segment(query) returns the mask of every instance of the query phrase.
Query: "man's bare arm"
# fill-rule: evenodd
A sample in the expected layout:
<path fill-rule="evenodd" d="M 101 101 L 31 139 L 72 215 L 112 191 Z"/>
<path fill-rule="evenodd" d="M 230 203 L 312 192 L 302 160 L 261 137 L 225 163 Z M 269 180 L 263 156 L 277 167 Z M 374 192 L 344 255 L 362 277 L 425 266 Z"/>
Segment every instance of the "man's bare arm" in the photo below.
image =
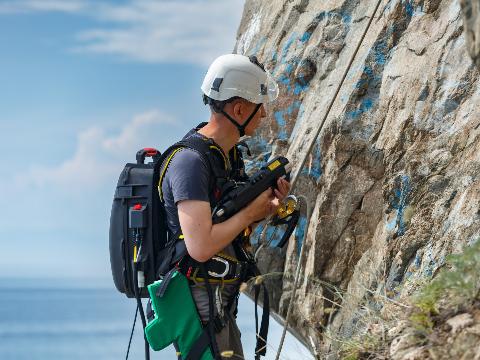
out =
<path fill-rule="evenodd" d="M 244 229 L 249 225 L 250 221 L 244 212 L 240 212 L 226 221 L 212 226 L 210 203 L 202 201 L 192 200 L 178 202 L 178 211 L 180 223 L 189 255 L 194 259 L 201 262 L 206 261 L 224 248 Z"/>
<path fill-rule="evenodd" d="M 275 201 L 275 197 L 271 189 L 269 189 L 256 198 L 253 202 L 229 219 L 221 223 L 213 225 L 211 218 L 211 211 L 210 204 L 204 201 L 190 200 L 180 201 L 177 205 L 180 224 L 185 240 L 188 253 L 194 259 L 201 262 L 205 262 L 228 245 L 239 234 L 252 223 L 265 217 L 275 212 L 278 206 Z"/>

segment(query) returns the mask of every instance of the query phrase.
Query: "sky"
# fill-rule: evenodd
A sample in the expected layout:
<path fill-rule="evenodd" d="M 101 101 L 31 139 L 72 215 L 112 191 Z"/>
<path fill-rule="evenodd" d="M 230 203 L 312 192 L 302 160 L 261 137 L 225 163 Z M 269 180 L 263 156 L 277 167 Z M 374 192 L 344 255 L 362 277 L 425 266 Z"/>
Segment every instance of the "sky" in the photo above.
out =
<path fill-rule="evenodd" d="M 0 237 L 3 255 L 0 264 L 0 277 L 63 277 L 111 279 L 108 246 L 109 215 L 116 183 L 124 164 L 133 161 L 138 148 L 153 147 L 163 150 L 195 125 L 208 119 L 208 112 L 201 100 L 200 86 L 209 64 L 216 56 L 232 52 L 243 9 L 244 0 L 126 0 L 118 1 L 68 0 L 0 0 L 0 144 Z"/>

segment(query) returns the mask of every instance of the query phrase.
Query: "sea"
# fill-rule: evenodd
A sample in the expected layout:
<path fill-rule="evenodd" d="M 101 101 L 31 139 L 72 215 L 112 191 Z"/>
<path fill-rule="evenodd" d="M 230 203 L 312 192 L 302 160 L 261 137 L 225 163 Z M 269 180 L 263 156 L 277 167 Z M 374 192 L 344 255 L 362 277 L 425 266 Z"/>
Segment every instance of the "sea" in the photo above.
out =
<path fill-rule="evenodd" d="M 125 359 L 136 308 L 135 301 L 116 291 L 113 284 L 88 280 L 70 279 L 0 279 L 0 360 L 45 360 L 68 359 L 72 360 L 89 359 Z M 254 304 L 248 297 L 241 295 L 239 303 L 239 311 L 237 322 L 242 333 L 242 341 L 246 359 L 254 359 L 255 335 Z M 288 333 L 279 359 L 314 359 L 308 350 L 292 336 Z M 283 328 L 271 317 L 266 360 L 275 359 Z M 140 317 L 138 318 L 128 358 L 138 360 L 145 358 L 143 336 Z M 177 360 L 173 346 L 158 352 L 151 351 L 150 359 Z"/>

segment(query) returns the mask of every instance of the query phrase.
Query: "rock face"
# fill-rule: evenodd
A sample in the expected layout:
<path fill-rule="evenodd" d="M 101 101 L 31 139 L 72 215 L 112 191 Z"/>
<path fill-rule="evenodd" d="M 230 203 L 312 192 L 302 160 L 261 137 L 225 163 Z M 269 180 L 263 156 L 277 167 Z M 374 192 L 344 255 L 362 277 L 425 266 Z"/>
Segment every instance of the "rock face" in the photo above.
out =
<path fill-rule="evenodd" d="M 266 248 L 258 254 L 264 272 L 273 274 L 268 279 L 275 311 L 284 318 L 290 301 L 294 301 L 294 311 L 290 323 L 304 342 L 335 359 L 335 338 L 348 338 L 361 330 L 366 303 L 381 307 L 375 295 L 399 300 L 412 293 L 419 283 L 428 281 L 450 253 L 457 252 L 480 237 L 480 101 L 479 74 L 467 51 L 460 5 L 456 0 L 383 0 L 328 117 L 316 141 L 315 134 L 378 0 L 247 0 L 234 52 L 258 57 L 273 74 L 280 85 L 280 99 L 267 109 L 269 115 L 257 136 L 250 140 L 251 149 L 258 155 L 251 164 L 263 163 L 272 155 L 285 155 L 292 161 L 299 182 L 293 193 L 306 195 L 312 209 L 308 231 L 303 242 L 307 218 L 303 217 L 287 249 Z M 306 249 L 299 289 L 295 298 L 291 299 L 292 281 L 302 242 Z M 254 241 L 259 242 L 278 237 L 272 229 L 256 229 Z M 306 166 L 299 170 L 300 163 L 306 156 Z M 308 145 L 314 141 L 313 150 L 307 154 Z"/>
<path fill-rule="evenodd" d="M 470 55 L 476 64 L 477 68 L 480 68 L 480 2 L 472 0 L 460 0 L 461 5 L 463 14 L 465 31 L 465 35 L 467 43 L 467 48 Z"/>

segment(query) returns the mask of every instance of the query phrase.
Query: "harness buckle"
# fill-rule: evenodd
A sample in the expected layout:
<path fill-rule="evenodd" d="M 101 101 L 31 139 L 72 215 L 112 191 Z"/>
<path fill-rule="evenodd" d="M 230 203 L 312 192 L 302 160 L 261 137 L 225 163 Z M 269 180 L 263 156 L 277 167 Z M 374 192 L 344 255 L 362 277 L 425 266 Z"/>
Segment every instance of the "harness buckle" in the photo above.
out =
<path fill-rule="evenodd" d="M 225 269 L 223 273 L 220 274 L 213 271 L 208 271 L 208 274 L 213 277 L 218 278 L 223 278 L 229 273 L 230 267 L 229 261 L 220 257 L 215 256 L 211 258 L 211 259 L 219 262 L 225 265 Z"/>

